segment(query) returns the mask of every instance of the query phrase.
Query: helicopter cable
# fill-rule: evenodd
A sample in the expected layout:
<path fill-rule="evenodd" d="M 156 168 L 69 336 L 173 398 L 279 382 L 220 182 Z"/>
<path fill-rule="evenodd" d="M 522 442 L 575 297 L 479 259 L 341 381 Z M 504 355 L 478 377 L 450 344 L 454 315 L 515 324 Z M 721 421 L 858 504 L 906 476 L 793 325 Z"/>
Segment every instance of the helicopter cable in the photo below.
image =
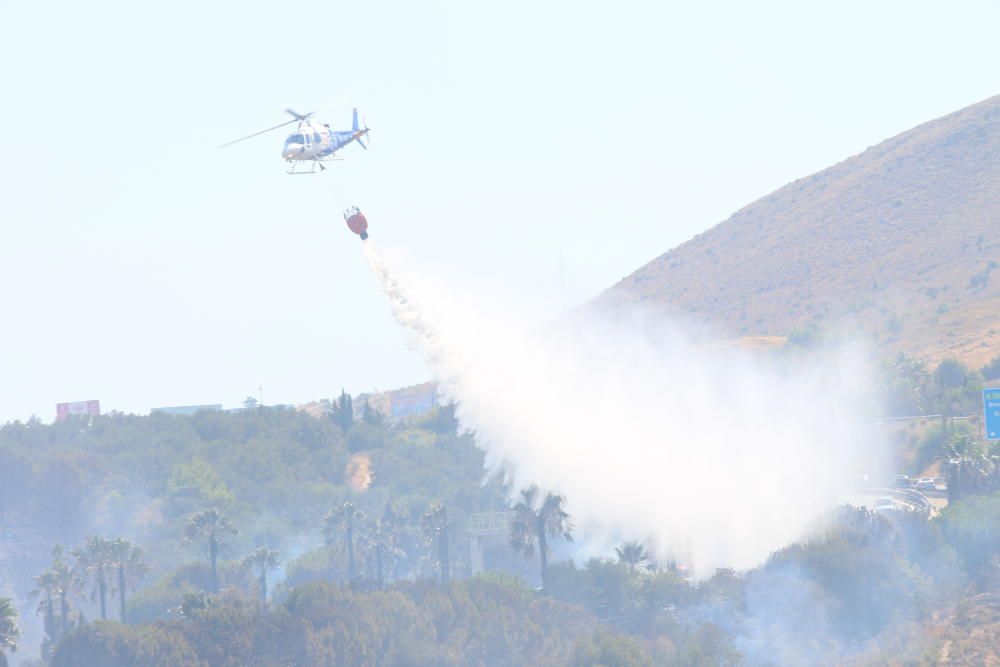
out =
<path fill-rule="evenodd" d="M 330 170 L 324 170 L 320 172 L 321 179 L 328 188 L 336 195 L 341 197 L 346 201 L 350 199 L 347 192 L 333 175 L 326 176 Z"/>

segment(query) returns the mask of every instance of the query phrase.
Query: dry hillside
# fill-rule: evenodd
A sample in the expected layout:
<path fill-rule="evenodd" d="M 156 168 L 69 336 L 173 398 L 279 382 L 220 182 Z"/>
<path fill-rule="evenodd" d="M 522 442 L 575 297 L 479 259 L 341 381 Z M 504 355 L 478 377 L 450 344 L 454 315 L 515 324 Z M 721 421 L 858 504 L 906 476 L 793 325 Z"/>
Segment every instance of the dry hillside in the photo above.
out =
<path fill-rule="evenodd" d="M 634 300 L 704 323 L 723 336 L 783 336 L 814 324 L 822 330 L 861 329 L 889 351 L 901 349 L 932 359 L 952 353 L 977 366 L 1000 352 L 1000 95 L 905 132 L 821 172 L 796 181 L 747 206 L 713 228 L 648 263 L 599 297 L 603 305 Z"/>

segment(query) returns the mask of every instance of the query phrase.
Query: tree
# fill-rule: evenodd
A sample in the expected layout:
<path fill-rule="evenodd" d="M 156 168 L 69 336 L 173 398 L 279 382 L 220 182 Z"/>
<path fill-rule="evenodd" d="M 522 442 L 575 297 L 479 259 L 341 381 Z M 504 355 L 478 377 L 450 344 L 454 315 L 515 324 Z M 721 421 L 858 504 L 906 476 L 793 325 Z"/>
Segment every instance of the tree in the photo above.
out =
<path fill-rule="evenodd" d="M 953 435 L 944 446 L 948 456 L 948 494 L 950 503 L 971 495 L 987 494 L 1000 489 L 1000 457 L 995 456 L 982 441 L 968 433 L 959 433 Z"/>
<path fill-rule="evenodd" d="M 973 495 L 949 504 L 935 521 L 940 525 L 942 532 L 948 541 L 956 550 L 963 563 L 968 574 L 975 580 L 981 583 L 985 583 L 994 577 L 994 556 L 1000 553 L 1000 491 L 989 495 Z"/>
<path fill-rule="evenodd" d="M 892 415 L 907 415 L 923 413 L 926 409 L 925 400 L 925 391 L 928 383 L 929 373 L 924 362 L 900 351 L 894 361 L 883 364 L 882 374 L 883 382 L 883 391 L 886 402 L 886 406 Z"/>
<path fill-rule="evenodd" d="M 515 516 L 510 527 L 510 545 L 527 558 L 533 557 L 537 541 L 540 560 L 542 586 L 543 590 L 547 587 L 548 567 L 548 537 L 559 538 L 572 541 L 572 521 L 563 508 L 564 496 L 547 493 L 544 499 L 539 504 L 538 499 L 541 491 L 535 485 L 521 491 L 521 499 L 514 507 Z"/>
<path fill-rule="evenodd" d="M 149 569 L 144 559 L 144 553 L 141 547 L 134 545 L 126 539 L 120 537 L 111 541 L 110 546 L 113 567 L 117 570 L 117 585 L 115 589 L 120 601 L 120 619 L 122 623 L 126 623 L 126 599 L 128 587 L 134 589 L 141 578 Z"/>
<path fill-rule="evenodd" d="M 176 626 L 162 625 L 135 627 L 101 621 L 88 625 L 73 633 L 60 644 L 48 664 L 52 667 L 139 667 L 153 667 L 202 666 L 206 664 Z"/>
<path fill-rule="evenodd" d="M 438 408 L 434 416 L 433 425 L 434 430 L 439 434 L 448 435 L 456 435 L 458 431 L 458 421 L 456 417 L 456 404 L 450 401 L 447 405 L 443 405 Z"/>
<path fill-rule="evenodd" d="M 333 544 L 341 526 L 344 530 L 344 545 L 348 558 L 348 583 L 354 586 L 357 576 L 355 553 L 355 529 L 359 522 L 363 521 L 365 515 L 349 500 L 343 503 L 340 507 L 333 510 L 324 517 L 324 524 L 323 531 L 327 544 Z"/>
<path fill-rule="evenodd" d="M 985 379 L 990 380 L 1000 379 L 1000 355 L 997 355 L 990 360 L 990 362 L 985 365 L 980 369 L 981 373 Z"/>
<path fill-rule="evenodd" d="M 433 504 L 421 518 L 421 528 L 427 545 L 436 548 L 436 554 L 440 575 L 440 581 L 443 586 L 450 582 L 450 563 L 448 539 L 449 527 L 447 509 L 443 504 Z"/>
<path fill-rule="evenodd" d="M 45 613 L 45 629 L 47 638 L 42 647 L 43 657 L 48 657 L 51 651 L 61 638 L 67 634 L 72 624 L 70 597 L 80 586 L 80 580 L 76 572 L 65 560 L 62 545 L 57 545 L 53 550 L 53 562 L 50 568 L 35 578 L 37 588 L 29 594 L 33 597 L 40 597 L 39 613 Z M 57 601 L 59 606 L 59 618 L 57 624 L 53 607 Z"/>
<path fill-rule="evenodd" d="M 251 396 L 249 396 L 244 399 L 243 404 L 244 409 L 250 411 L 255 410 L 259 405 L 258 400 Z"/>
<path fill-rule="evenodd" d="M 406 555 L 398 546 L 398 532 L 400 528 L 390 503 L 381 517 L 372 522 L 368 531 L 368 537 L 367 544 L 372 555 L 371 563 L 374 567 L 374 581 L 378 589 L 385 588 L 386 570 L 393 571 L 397 562 Z"/>
<path fill-rule="evenodd" d="M 185 542 L 189 543 L 198 539 L 204 539 L 208 543 L 211 573 L 211 593 L 218 593 L 219 587 L 217 565 L 219 549 L 224 543 L 227 536 L 238 534 L 238 531 L 232 523 L 229 517 L 221 513 L 216 508 L 208 508 L 189 517 L 185 526 Z"/>
<path fill-rule="evenodd" d="M 653 662 L 636 639 L 627 635 L 614 633 L 609 629 L 599 628 L 592 636 L 582 638 L 575 644 L 573 656 L 569 664 L 573 667 L 603 667 L 611 665 L 618 667 L 652 667 Z"/>
<path fill-rule="evenodd" d="M 351 397 L 342 388 L 342 392 L 335 404 L 333 415 L 333 421 L 340 426 L 345 433 L 349 430 L 354 421 L 353 410 L 353 405 Z"/>
<path fill-rule="evenodd" d="M 31 598 L 39 597 L 39 603 L 36 612 L 43 615 L 43 627 L 46 637 L 42 646 L 42 657 L 47 659 L 50 655 L 50 647 L 59 638 L 59 630 L 56 622 L 55 609 L 55 604 L 58 594 L 58 584 L 51 569 L 33 578 L 37 587 L 28 594 Z"/>
<path fill-rule="evenodd" d="M 17 640 L 20 634 L 20 631 L 17 624 L 17 612 L 9 599 L 0 597 L 0 658 L 1 664 L 6 664 L 5 652 L 9 651 L 12 652 L 17 649 Z"/>
<path fill-rule="evenodd" d="M 389 577 L 394 578 L 398 575 L 397 569 L 401 561 L 407 557 L 407 547 L 412 549 L 407 540 L 410 514 L 406 508 L 390 500 L 384 508 L 382 516 L 379 521 L 378 534 L 377 538 L 382 546 L 384 561 L 378 565 L 377 569 L 382 573 L 382 577 L 377 575 L 380 586 L 385 584 L 385 572 L 388 571 Z"/>
<path fill-rule="evenodd" d="M 934 374 L 936 383 L 939 389 L 943 390 L 960 387 L 965 383 L 969 370 L 967 367 L 954 357 L 949 357 L 942 360 L 937 367 Z"/>
<path fill-rule="evenodd" d="M 278 552 L 262 546 L 244 558 L 243 565 L 258 582 L 259 596 L 259 608 L 262 614 L 266 609 L 267 603 L 267 574 L 279 566 Z"/>
<path fill-rule="evenodd" d="M 370 405 L 366 397 L 363 405 L 362 414 L 362 420 L 366 423 L 373 426 L 382 426 L 384 423 L 384 415 L 378 410 L 370 406 Z"/>
<path fill-rule="evenodd" d="M 204 591 L 186 592 L 183 597 L 181 604 L 168 610 L 170 614 L 175 614 L 183 618 L 192 619 L 196 617 L 198 613 L 207 609 L 215 607 L 217 603 L 216 599 L 212 596 L 206 595 Z"/>
<path fill-rule="evenodd" d="M 3 482 L 0 486 L 0 530 L 4 530 L 6 525 L 7 509 L 15 499 L 20 500 L 25 497 L 31 474 L 31 466 L 24 458 L 8 448 L 0 448 L 0 470 L 4 471 Z"/>
<path fill-rule="evenodd" d="M 639 569 L 648 569 L 652 561 L 648 553 L 645 552 L 644 546 L 641 542 L 635 541 L 627 541 L 615 549 L 619 562 L 627 566 L 633 572 Z"/>
<path fill-rule="evenodd" d="M 72 551 L 73 556 L 77 562 L 83 586 L 90 582 L 92 587 L 91 599 L 99 599 L 101 619 L 107 621 L 107 614 L 106 601 L 108 589 L 108 575 L 114 566 L 113 556 L 111 550 L 111 541 L 98 536 L 93 536 L 87 539 L 83 547 Z"/>

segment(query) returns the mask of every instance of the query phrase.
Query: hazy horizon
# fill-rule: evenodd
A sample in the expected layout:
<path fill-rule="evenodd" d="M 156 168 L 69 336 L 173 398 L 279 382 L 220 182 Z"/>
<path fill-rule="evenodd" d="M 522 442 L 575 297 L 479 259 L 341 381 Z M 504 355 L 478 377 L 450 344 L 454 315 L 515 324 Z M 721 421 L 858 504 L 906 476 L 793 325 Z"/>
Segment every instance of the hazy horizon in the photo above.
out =
<path fill-rule="evenodd" d="M 628 4 L 612 14 L 568 3 L 487 8 L 440 2 L 422 7 L 399 3 L 334 7 L 307 2 L 295 12 L 320 35 L 304 40 L 287 13 L 258 6 L 174 4 L 156 11 L 116 3 L 6 6 L 0 34 L 11 100 L 0 112 L 4 155 L 0 271 L 9 321 L 0 334 L 1 420 L 53 419 L 57 402 L 100 399 L 104 411 L 142 412 L 163 405 L 221 403 L 233 408 L 263 385 L 265 403 L 300 403 L 337 394 L 396 388 L 432 377 L 393 319 L 340 212 L 355 203 L 368 213 L 373 239 L 406 250 L 443 276 L 520 303 L 538 321 L 598 293 L 640 266 L 787 182 L 829 166 L 877 142 L 1000 92 L 999 47 L 992 34 L 1000 8 L 972 1 L 942 14 L 933 3 L 846 4 L 819 15 L 791 2 L 744 7 Z M 289 178 L 280 159 L 281 131 L 220 151 L 216 145 L 284 120 L 282 108 L 308 110 L 345 95 L 349 98 L 318 116 L 333 127 L 346 126 L 356 104 L 372 126 L 372 150 L 350 147 L 330 169 L 332 189 L 314 177 Z"/>

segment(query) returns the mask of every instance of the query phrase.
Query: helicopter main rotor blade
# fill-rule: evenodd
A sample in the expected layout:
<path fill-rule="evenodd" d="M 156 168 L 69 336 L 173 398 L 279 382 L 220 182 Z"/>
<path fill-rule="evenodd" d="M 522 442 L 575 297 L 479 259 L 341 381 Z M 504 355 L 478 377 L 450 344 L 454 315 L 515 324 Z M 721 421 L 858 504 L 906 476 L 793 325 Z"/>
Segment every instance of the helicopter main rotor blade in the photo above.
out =
<path fill-rule="evenodd" d="M 242 137 L 219 146 L 220 149 L 259 135 L 266 133 L 297 122 L 301 122 L 310 118 L 318 112 L 340 103 L 346 99 L 349 95 L 343 95 L 330 102 L 325 104 L 317 109 L 304 114 L 301 114 L 289 108 L 285 110 L 294 119 L 270 128 Z"/>
<path fill-rule="evenodd" d="M 308 119 L 316 113 L 316 111 L 312 111 L 305 114 L 301 114 L 289 108 L 285 108 L 285 112 L 292 116 L 296 120 L 300 121 Z"/>
<path fill-rule="evenodd" d="M 259 131 L 221 145 L 217 148 L 224 148 L 234 144 L 245 140 L 280 128 L 293 123 L 299 122 L 300 119 L 297 118 L 290 121 L 285 122 L 267 129 Z"/>
<path fill-rule="evenodd" d="M 286 108 L 285 112 L 292 116 L 296 119 L 301 121 L 310 118 L 319 112 L 341 104 L 351 96 L 350 94 L 344 94 L 330 101 L 311 111 L 304 114 L 301 114 L 290 108 Z"/>

